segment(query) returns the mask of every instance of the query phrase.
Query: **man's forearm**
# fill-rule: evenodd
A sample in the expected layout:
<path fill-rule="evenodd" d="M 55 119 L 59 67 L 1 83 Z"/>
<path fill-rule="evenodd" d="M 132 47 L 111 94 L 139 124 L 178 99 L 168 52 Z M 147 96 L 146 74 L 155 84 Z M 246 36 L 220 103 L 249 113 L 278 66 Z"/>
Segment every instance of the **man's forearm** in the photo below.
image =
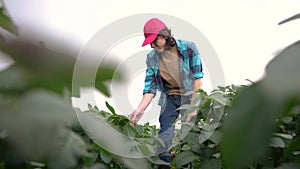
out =
<path fill-rule="evenodd" d="M 195 79 L 193 83 L 193 90 L 201 89 L 202 87 L 202 80 L 200 77 L 199 79 Z M 199 92 L 194 92 L 196 93 L 193 93 L 192 98 L 193 100 L 194 96 L 196 96 L 198 93 Z"/>
<path fill-rule="evenodd" d="M 143 111 L 146 109 L 152 100 L 152 99 L 154 96 L 155 95 L 151 93 L 147 93 L 145 94 L 144 94 L 142 99 L 138 107 L 138 109 L 142 110 Z"/>

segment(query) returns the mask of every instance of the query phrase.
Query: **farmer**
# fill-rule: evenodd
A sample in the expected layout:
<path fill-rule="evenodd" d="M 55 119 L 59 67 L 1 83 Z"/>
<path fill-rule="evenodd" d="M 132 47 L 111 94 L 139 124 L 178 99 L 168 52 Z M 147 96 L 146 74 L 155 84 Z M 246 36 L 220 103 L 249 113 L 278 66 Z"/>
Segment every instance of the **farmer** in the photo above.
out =
<path fill-rule="evenodd" d="M 150 44 L 153 49 L 147 54 L 146 65 L 147 63 L 146 75 L 144 83 L 143 97 L 137 109 L 134 110 L 129 116 L 132 124 L 137 124 L 144 113 L 145 110 L 155 96 L 157 90 L 161 92 L 159 103 L 161 110 L 159 118 L 160 125 L 159 136 L 164 142 L 165 147 L 159 147 L 157 152 L 161 159 L 167 162 L 171 161 L 170 155 L 165 155 L 172 142 L 174 134 L 175 126 L 174 121 L 183 113 L 175 109 L 184 104 L 189 104 L 193 96 L 183 96 L 184 93 L 202 88 L 202 83 L 201 78 L 203 77 L 202 66 L 199 52 L 195 44 L 189 41 L 176 39 L 172 36 L 171 31 L 164 22 L 157 18 L 152 18 L 146 22 L 144 26 L 144 33 L 145 39 L 141 47 Z M 190 121 L 191 118 L 196 115 L 196 112 L 192 112 L 186 116 L 186 121 Z M 160 168 L 171 168 L 168 166 L 160 166 Z"/>

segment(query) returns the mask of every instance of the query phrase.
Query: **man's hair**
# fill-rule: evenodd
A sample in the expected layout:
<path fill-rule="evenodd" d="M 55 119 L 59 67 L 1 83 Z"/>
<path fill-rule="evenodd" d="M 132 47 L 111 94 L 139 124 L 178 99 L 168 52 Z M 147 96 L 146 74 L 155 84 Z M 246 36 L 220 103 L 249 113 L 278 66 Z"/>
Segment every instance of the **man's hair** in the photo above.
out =
<path fill-rule="evenodd" d="M 168 47 L 170 48 L 175 46 L 176 42 L 174 38 L 171 33 L 171 30 L 168 28 L 166 27 L 162 29 L 158 34 L 158 36 L 159 36 L 166 39 L 166 43 L 167 47 Z"/>

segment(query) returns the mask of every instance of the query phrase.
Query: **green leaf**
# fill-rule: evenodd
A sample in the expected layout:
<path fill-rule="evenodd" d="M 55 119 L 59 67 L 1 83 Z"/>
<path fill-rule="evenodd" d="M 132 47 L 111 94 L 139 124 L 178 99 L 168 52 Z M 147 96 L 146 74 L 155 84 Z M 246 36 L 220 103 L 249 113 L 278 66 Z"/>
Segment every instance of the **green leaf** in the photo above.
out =
<path fill-rule="evenodd" d="M 69 168 L 75 166 L 79 157 L 86 154 L 85 144 L 81 138 L 67 128 L 77 123 L 76 115 L 70 104 L 68 103 L 60 96 L 50 92 L 42 90 L 34 90 L 14 99 L 10 102 L 11 107 L 0 107 L 1 110 L 5 109 L 6 111 L 0 114 L 0 123 L 7 133 L 11 145 L 16 151 L 20 155 L 26 160 L 31 161 L 36 161 L 47 160 L 50 168 Z"/>
<path fill-rule="evenodd" d="M 271 139 L 270 146 L 275 147 L 284 148 L 285 147 L 285 143 L 284 142 L 281 138 L 277 137 L 275 137 Z"/>
<path fill-rule="evenodd" d="M 110 162 L 111 162 L 111 161 L 113 158 L 113 156 L 111 155 L 112 154 L 104 150 L 101 150 L 100 152 L 100 156 L 103 161 L 107 164 Z"/>
<path fill-rule="evenodd" d="M 129 137 L 134 138 L 135 138 L 135 131 L 132 127 L 132 126 L 127 125 L 129 126 L 125 126 L 122 128 L 122 132 Z"/>
<path fill-rule="evenodd" d="M 211 98 L 207 97 L 209 98 L 206 98 L 201 102 L 200 107 L 202 108 L 206 107 L 210 105 L 212 101 Z"/>
<path fill-rule="evenodd" d="M 28 82 L 30 78 L 30 74 L 29 74 L 22 68 L 15 65 L 12 65 L 12 66 L 3 71 L 0 72 L 0 92 L 3 93 L 8 93 L 17 94 L 20 92 L 24 91 L 24 90 L 28 84 Z"/>
<path fill-rule="evenodd" d="M 190 104 L 184 104 L 182 105 L 178 108 L 175 110 L 186 110 L 184 109 L 191 110 L 197 110 L 198 108 L 198 106 L 194 106 Z"/>
<path fill-rule="evenodd" d="M 180 152 L 175 158 L 177 168 L 178 167 L 180 167 L 184 165 L 194 161 L 194 160 L 198 158 L 195 154 L 194 156 L 194 153 L 190 151 L 182 151 L 184 152 Z"/>
<path fill-rule="evenodd" d="M 281 102 L 286 102 L 287 100 L 300 95 L 300 82 L 299 78 L 300 70 L 299 62 L 300 64 L 300 59 L 299 55 L 300 51 L 300 40 L 288 46 L 288 47 L 283 50 L 275 57 L 269 62 L 266 68 L 266 76 L 262 84 L 263 84 L 264 89 L 272 99 L 277 99 Z M 286 115 L 288 115 L 289 112 L 286 112 Z"/>
<path fill-rule="evenodd" d="M 162 160 L 157 156 L 153 156 L 151 157 L 146 157 L 148 161 L 149 161 L 153 164 L 168 165 L 171 163 L 168 163 Z"/>
<path fill-rule="evenodd" d="M 213 92 L 209 97 L 213 100 L 218 102 L 218 103 L 222 105 L 226 105 L 227 101 L 225 96 L 224 96 L 223 92 Z"/>
<path fill-rule="evenodd" d="M 29 164 L 35 168 L 45 168 L 46 165 L 42 163 L 36 162 L 32 162 L 34 161 L 30 162 L 31 163 Z"/>
<path fill-rule="evenodd" d="M 286 117 L 284 117 L 281 119 L 282 121 L 283 122 L 287 124 L 288 124 L 294 119 L 292 117 L 288 116 Z"/>
<path fill-rule="evenodd" d="M 119 116 L 120 118 L 119 119 L 118 126 L 122 127 L 128 125 L 130 125 L 130 121 L 126 116 L 120 115 Z"/>
<path fill-rule="evenodd" d="M 182 148 L 183 151 L 191 150 L 191 147 L 189 145 L 185 144 Z"/>
<path fill-rule="evenodd" d="M 48 164 L 50 168 L 54 169 L 58 168 L 65 169 L 72 168 L 76 166 L 78 158 L 83 155 L 86 155 L 87 153 L 85 148 L 85 144 L 81 138 L 73 132 L 72 133 L 71 131 L 65 134 L 66 139 L 62 147 L 58 147 L 51 152 L 50 155 L 50 159 Z"/>
<path fill-rule="evenodd" d="M 145 144 L 147 147 L 149 151 L 149 155 L 151 155 L 152 156 L 157 154 L 156 148 L 157 147 L 152 144 L 151 145 L 149 144 Z M 153 139 L 153 141 L 154 141 L 154 140 Z"/>
<path fill-rule="evenodd" d="M 161 146 L 165 147 L 164 141 L 158 137 L 154 137 L 155 141 L 157 142 L 159 146 Z M 172 144 L 169 149 L 170 149 L 174 146 L 176 146 L 176 145 L 172 143 Z"/>
<path fill-rule="evenodd" d="M 128 141 L 127 137 L 114 128 L 107 122 L 98 116 L 96 114 L 89 111 L 86 111 L 82 112 L 77 112 L 78 118 L 80 122 L 81 125 L 91 139 L 98 145 L 104 149 L 112 153 L 126 156 L 130 152 L 130 148 L 128 147 L 124 147 L 123 144 Z"/>
<path fill-rule="evenodd" d="M 128 137 L 124 135 L 114 128 L 107 122 L 95 114 L 91 112 L 86 111 L 84 112 L 77 112 L 77 116 L 83 128 L 87 134 L 95 143 L 109 152 L 117 155 L 118 159 L 125 165 L 130 168 L 135 169 L 146 168 L 147 164 L 145 163 L 143 154 L 140 152 L 134 151 L 134 147 L 136 146 L 135 142 L 132 142 Z"/>
<path fill-rule="evenodd" d="M 95 87 L 102 93 L 106 96 L 109 97 L 110 95 L 110 93 L 107 87 L 104 83 L 100 82 L 99 82 L 95 84 Z"/>
<path fill-rule="evenodd" d="M 286 148 L 285 150 L 284 148 L 284 156 L 283 154 L 282 159 L 285 159 L 289 157 L 292 153 L 298 149 L 299 149 L 300 145 L 300 137 L 298 137 L 293 140 L 292 141 Z"/>
<path fill-rule="evenodd" d="M 2 7 L 0 7 L 0 26 L 11 33 L 15 34 L 16 36 L 18 33 L 17 28 L 13 22 L 10 18 L 10 17 L 7 16 L 7 11 Z"/>
<path fill-rule="evenodd" d="M 199 95 L 194 96 L 191 102 L 191 105 L 199 105 L 200 104 L 204 97 L 200 94 L 197 94 Z"/>
<path fill-rule="evenodd" d="M 300 13 L 298 14 L 297 14 L 284 20 L 280 22 L 279 21 L 279 25 L 289 22 L 293 20 L 298 19 L 300 18 Z"/>
<path fill-rule="evenodd" d="M 12 91 L 15 87 L 18 91 L 22 88 L 21 92 L 35 88 L 42 88 L 50 90 L 63 95 L 66 87 L 72 92 L 72 96 L 78 97 L 80 93 L 80 87 L 96 87 L 105 95 L 109 96 L 109 92 L 107 87 L 104 83 L 113 78 L 116 80 L 120 80 L 120 73 L 115 71 L 116 66 L 111 63 L 100 67 L 93 67 L 89 64 L 77 63 L 76 57 L 67 52 L 59 52 L 51 50 L 43 46 L 38 46 L 20 39 L 14 39 L 11 41 L 5 41 L 5 39 L 0 39 L 0 50 L 14 60 L 14 64 L 17 68 L 23 70 L 18 72 L 15 69 L 8 73 L 14 75 L 4 81 L 0 81 L 0 88 L 3 92 L 3 86 Z M 16 78 L 20 75 L 20 79 Z M 13 84 L 11 86 L 7 84 Z"/>
<path fill-rule="evenodd" d="M 110 111 L 113 115 L 117 115 L 115 112 L 114 108 L 106 101 L 105 102 L 106 106 Z"/>
<path fill-rule="evenodd" d="M 93 151 L 88 153 L 88 155 L 83 157 L 83 160 L 85 164 L 86 165 L 90 166 L 95 163 L 98 158 L 98 157 L 100 153 L 99 153 L 97 149 L 97 152 L 93 152 Z"/>
<path fill-rule="evenodd" d="M 182 123 L 181 130 L 181 132 L 179 136 L 179 139 L 182 140 L 188 135 L 190 131 L 193 127 L 194 126 L 190 123 Z"/>
<path fill-rule="evenodd" d="M 269 142 L 271 138 L 276 119 L 281 109 L 279 104 L 273 101 L 267 96 L 265 94 L 261 87 L 260 83 L 258 83 L 240 92 L 233 101 L 231 110 L 229 112 L 227 117 L 224 122 L 223 129 L 224 133 L 223 135 L 222 148 L 222 152 L 224 156 L 224 163 L 227 168 L 240 168 L 244 167 L 251 162 L 259 159 L 264 156 L 268 147 Z"/>
<path fill-rule="evenodd" d="M 288 134 L 280 133 L 274 133 L 274 136 L 277 136 L 285 139 L 292 140 L 293 138 L 293 136 Z"/>
<path fill-rule="evenodd" d="M 97 113 L 98 111 L 90 104 L 88 104 L 88 109 L 93 112 Z"/>
<path fill-rule="evenodd" d="M 210 139 L 213 143 L 218 144 L 222 141 L 222 132 L 220 130 L 216 130 L 209 139 L 209 141 Z"/>
<path fill-rule="evenodd" d="M 133 127 L 137 133 L 138 134 L 137 137 L 142 137 L 143 133 L 143 127 L 139 125 L 137 125 L 133 126 Z"/>
<path fill-rule="evenodd" d="M 192 145 L 199 144 L 199 142 L 200 134 L 198 133 L 193 132 L 189 132 L 186 136 L 184 140 L 189 144 Z"/>
<path fill-rule="evenodd" d="M 102 110 L 97 113 L 100 117 L 101 117 L 105 119 L 109 118 L 111 115 L 110 113 Z"/>
<path fill-rule="evenodd" d="M 214 131 L 207 131 L 203 130 L 200 134 L 199 138 L 199 142 L 197 143 L 202 144 L 203 143 L 210 138 L 211 138 L 212 134 L 213 136 Z"/>
<path fill-rule="evenodd" d="M 268 146 L 274 126 L 274 121 L 281 116 L 286 116 L 289 112 L 289 105 L 300 95 L 300 83 L 299 79 L 300 69 L 299 65 L 300 61 L 299 52 L 300 54 L 300 41 L 297 41 L 283 50 L 269 62 L 266 68 L 266 76 L 259 82 L 240 92 L 233 101 L 232 107 L 225 122 L 223 127 L 224 131 L 222 150 L 224 157 L 225 166 L 228 168 L 237 168 L 244 167 L 249 163 L 259 159 L 264 155 Z M 283 146 L 281 142 L 277 142 L 276 146 Z"/>
<path fill-rule="evenodd" d="M 140 143 L 139 146 L 140 149 L 145 156 L 149 156 L 150 152 L 148 148 L 144 143 Z"/>
<path fill-rule="evenodd" d="M 119 159 L 121 160 L 120 161 L 126 166 L 122 166 L 122 168 L 135 169 L 144 169 L 149 168 L 148 165 L 148 160 L 147 162 L 146 158 L 136 158 L 123 157 Z"/>

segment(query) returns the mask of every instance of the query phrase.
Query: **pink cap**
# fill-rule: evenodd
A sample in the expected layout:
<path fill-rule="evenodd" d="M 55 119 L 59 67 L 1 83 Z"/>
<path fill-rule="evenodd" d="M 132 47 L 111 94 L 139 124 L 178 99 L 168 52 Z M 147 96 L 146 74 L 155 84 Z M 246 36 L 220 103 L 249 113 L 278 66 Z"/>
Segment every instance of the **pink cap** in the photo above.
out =
<path fill-rule="evenodd" d="M 145 39 L 142 45 L 142 47 L 151 43 L 155 40 L 158 34 L 162 29 L 166 27 L 166 26 L 162 21 L 157 18 L 152 18 L 146 22 L 144 26 L 144 33 Z"/>

